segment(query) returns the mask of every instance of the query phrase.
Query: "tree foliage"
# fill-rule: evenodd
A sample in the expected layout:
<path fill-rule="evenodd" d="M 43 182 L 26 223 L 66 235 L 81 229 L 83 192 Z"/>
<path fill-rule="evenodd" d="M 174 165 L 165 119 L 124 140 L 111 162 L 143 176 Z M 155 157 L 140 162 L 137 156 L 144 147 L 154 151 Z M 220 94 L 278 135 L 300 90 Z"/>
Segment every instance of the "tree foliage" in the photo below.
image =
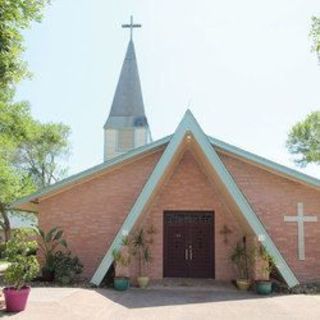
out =
<path fill-rule="evenodd" d="M 316 52 L 318 56 L 318 57 L 320 61 L 320 17 L 313 16 L 312 19 L 312 23 L 311 27 L 310 36 L 312 40 L 313 44 L 312 45 L 312 51 Z"/>
<path fill-rule="evenodd" d="M 27 29 L 34 20 L 40 22 L 42 18 L 43 10 L 48 2 L 48 0 L 0 0 L 0 90 L 6 89 L 12 86 L 24 78 L 29 75 L 26 64 L 22 57 L 24 51 L 22 30 Z"/>
<path fill-rule="evenodd" d="M 287 147 L 290 153 L 296 156 L 295 162 L 299 165 L 303 167 L 310 163 L 314 163 L 319 164 L 320 162 L 320 111 L 316 111 L 311 113 L 303 120 L 295 124 L 291 130 L 288 137 L 287 142 Z"/>
<path fill-rule="evenodd" d="M 65 171 L 62 164 L 68 154 L 69 147 L 68 138 L 70 131 L 68 127 L 60 123 L 42 123 L 36 120 L 32 117 L 29 105 L 25 102 L 13 103 L 12 96 L 8 95 L 5 99 L 0 100 L 0 210 L 3 218 L 0 224 L 5 230 L 9 229 L 8 222 L 8 218 L 6 213 L 12 201 L 31 192 L 44 187 L 56 181 L 65 175 Z M 7 234 L 7 238 L 11 235 Z"/>
<path fill-rule="evenodd" d="M 5 231 L 6 238 L 10 238 L 10 223 L 8 217 L 8 209 L 12 201 L 37 189 L 42 188 L 59 179 L 65 173 L 63 168 L 59 164 L 61 159 L 68 154 L 68 138 L 70 131 L 68 127 L 60 123 L 48 123 L 44 124 L 34 119 L 31 114 L 30 108 L 27 102 L 15 102 L 14 98 L 16 85 L 23 79 L 30 75 L 22 55 L 25 49 L 23 31 L 31 26 L 32 22 L 41 22 L 43 15 L 43 10 L 50 0 L 0 0 L 0 216 L 0 225 Z"/>

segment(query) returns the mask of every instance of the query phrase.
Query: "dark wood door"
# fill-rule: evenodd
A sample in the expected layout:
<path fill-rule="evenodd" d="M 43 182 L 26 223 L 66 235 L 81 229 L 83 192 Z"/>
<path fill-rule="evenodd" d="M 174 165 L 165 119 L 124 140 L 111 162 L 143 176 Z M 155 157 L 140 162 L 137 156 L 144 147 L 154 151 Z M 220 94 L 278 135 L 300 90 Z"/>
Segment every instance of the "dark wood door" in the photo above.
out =
<path fill-rule="evenodd" d="M 214 225 L 214 218 L 212 212 L 174 212 L 166 211 L 164 214 L 164 277 L 180 277 L 203 278 L 214 278 L 214 263 L 213 259 L 214 253 L 213 237 Z"/>

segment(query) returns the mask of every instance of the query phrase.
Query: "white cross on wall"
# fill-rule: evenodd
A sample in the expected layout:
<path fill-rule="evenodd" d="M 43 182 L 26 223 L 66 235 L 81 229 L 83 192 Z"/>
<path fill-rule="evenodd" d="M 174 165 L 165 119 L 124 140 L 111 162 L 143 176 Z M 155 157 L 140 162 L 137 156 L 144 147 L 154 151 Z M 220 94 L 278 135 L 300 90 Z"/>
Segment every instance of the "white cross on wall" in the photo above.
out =
<path fill-rule="evenodd" d="M 296 222 L 298 226 L 298 256 L 299 260 L 305 260 L 305 248 L 304 237 L 305 239 L 304 232 L 304 222 L 317 222 L 318 220 L 317 216 L 304 216 L 303 205 L 303 203 L 298 203 L 297 208 L 297 216 L 284 216 L 284 221 L 287 222 Z"/>

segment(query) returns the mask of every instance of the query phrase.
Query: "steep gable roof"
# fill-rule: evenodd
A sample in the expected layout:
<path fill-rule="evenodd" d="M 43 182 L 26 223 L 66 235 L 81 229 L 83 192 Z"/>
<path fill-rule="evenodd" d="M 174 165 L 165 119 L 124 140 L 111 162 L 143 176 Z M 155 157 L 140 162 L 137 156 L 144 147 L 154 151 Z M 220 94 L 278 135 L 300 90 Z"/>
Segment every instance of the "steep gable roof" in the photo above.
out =
<path fill-rule="evenodd" d="M 41 190 L 35 192 L 25 197 L 19 199 L 12 203 L 11 207 L 18 210 L 23 210 L 28 211 L 37 212 L 37 208 L 36 204 L 41 197 L 49 197 L 67 188 L 71 188 L 73 185 L 84 182 L 94 178 L 96 176 L 102 174 L 110 169 L 112 169 L 129 161 L 133 161 L 138 158 L 160 149 L 164 147 L 169 141 L 171 136 L 169 136 L 153 142 L 144 146 L 133 149 L 126 153 L 120 155 L 88 169 L 84 171 L 80 172 L 60 181 Z"/>
<path fill-rule="evenodd" d="M 222 141 L 212 137 L 208 137 L 213 146 L 219 151 L 235 156 L 243 160 L 253 163 L 253 164 L 268 170 L 285 177 L 308 185 L 316 188 L 320 188 L 320 180 L 308 175 L 275 162 L 242 149 Z"/>
<path fill-rule="evenodd" d="M 101 174 L 110 169 L 137 158 L 143 156 L 148 153 L 163 147 L 169 142 L 173 135 L 171 135 L 146 145 L 132 150 L 126 153 L 111 159 L 103 163 L 71 176 L 43 189 L 25 197 L 19 199 L 12 204 L 11 208 L 36 212 L 38 207 L 35 204 L 39 198 L 46 196 L 47 197 L 61 191 L 63 189 L 72 187 L 74 184 L 81 183 L 93 178 L 97 175 Z M 267 170 L 284 177 L 307 185 L 320 190 L 320 180 L 298 171 L 284 166 L 275 162 L 239 148 L 215 138 L 208 136 L 210 143 L 215 147 L 217 151 L 229 154 Z"/>
<path fill-rule="evenodd" d="M 273 256 L 276 265 L 285 280 L 290 287 L 299 283 L 297 279 L 274 243 L 261 222 L 242 193 L 219 157 L 207 136 L 204 133 L 190 111 L 187 111 L 174 134 L 171 138 L 161 157 L 133 206 L 111 245 L 108 249 L 105 255 L 91 280 L 93 284 L 98 285 L 100 284 L 113 261 L 112 253 L 115 249 L 119 249 L 121 245 L 122 237 L 130 232 L 150 201 L 162 179 L 165 175 L 170 165 L 179 152 L 179 150 L 185 139 L 194 139 L 212 169 L 217 175 L 241 213 L 246 222 L 253 232 L 261 239 L 263 239 L 263 244 L 268 252 Z"/>

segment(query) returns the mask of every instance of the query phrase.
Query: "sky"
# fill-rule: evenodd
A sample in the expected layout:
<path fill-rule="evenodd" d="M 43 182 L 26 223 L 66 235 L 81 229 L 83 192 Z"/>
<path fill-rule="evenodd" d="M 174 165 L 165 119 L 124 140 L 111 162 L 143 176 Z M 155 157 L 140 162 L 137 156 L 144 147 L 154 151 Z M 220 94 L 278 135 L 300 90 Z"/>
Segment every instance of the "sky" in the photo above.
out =
<path fill-rule="evenodd" d="M 25 57 L 33 74 L 33 78 L 22 82 L 18 89 L 17 100 L 30 100 L 33 116 L 42 121 L 63 122 L 71 127 L 71 153 L 68 163 L 69 175 L 103 162 L 103 126 L 109 112 L 129 38 L 128 29 L 122 29 L 120 24 L 128 22 L 132 14 L 136 23 L 142 23 L 142 28 L 134 31 L 134 38 L 146 112 L 154 140 L 173 133 L 187 108 L 191 110 L 207 134 L 272 160 L 320 178 L 320 167 L 310 166 L 304 169 L 297 168 L 293 162 L 293 157 L 286 151 L 285 142 L 290 128 L 309 113 L 320 108 L 320 66 L 314 53 L 310 51 L 311 41 L 308 36 L 312 15 L 320 15 L 320 0 L 271 0 L 267 1 L 245 0 L 201 0 L 197 1 L 183 0 L 144 0 L 53 0 L 45 13 L 45 18 L 41 24 L 36 23 L 25 33 L 26 43 Z"/>

